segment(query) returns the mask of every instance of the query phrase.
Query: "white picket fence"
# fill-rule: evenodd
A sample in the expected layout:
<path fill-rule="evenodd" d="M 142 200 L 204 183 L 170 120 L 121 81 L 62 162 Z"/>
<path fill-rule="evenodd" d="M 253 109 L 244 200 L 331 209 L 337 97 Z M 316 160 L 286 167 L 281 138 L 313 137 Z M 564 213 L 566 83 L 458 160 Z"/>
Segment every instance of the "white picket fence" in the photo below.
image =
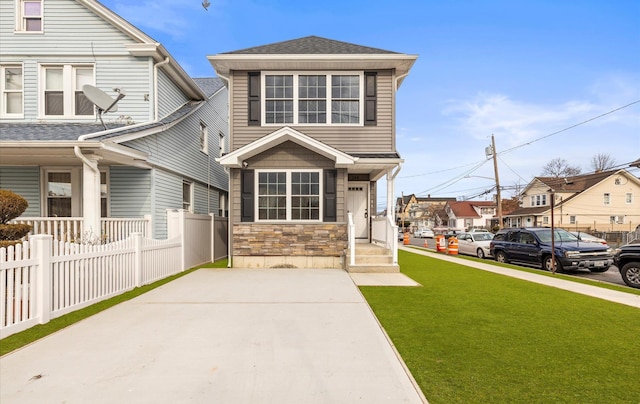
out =
<path fill-rule="evenodd" d="M 113 243 L 94 246 L 55 241 L 51 235 L 35 235 L 27 242 L 8 248 L 0 248 L 0 339 L 10 335 L 95 303 L 184 270 L 184 253 L 180 236 L 165 240 L 154 240 L 143 237 L 141 233 L 133 233 L 129 238 Z"/>

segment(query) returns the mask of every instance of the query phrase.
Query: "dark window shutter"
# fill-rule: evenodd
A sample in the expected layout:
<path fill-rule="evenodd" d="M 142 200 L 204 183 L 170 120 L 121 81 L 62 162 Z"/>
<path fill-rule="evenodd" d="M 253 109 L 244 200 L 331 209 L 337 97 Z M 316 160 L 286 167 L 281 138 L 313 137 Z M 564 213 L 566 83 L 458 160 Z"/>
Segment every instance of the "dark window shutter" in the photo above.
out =
<path fill-rule="evenodd" d="M 323 212 L 323 222 L 337 222 L 337 216 L 336 196 L 337 192 L 337 170 L 330 169 L 332 170 L 324 170 L 324 181 Z"/>
<path fill-rule="evenodd" d="M 259 126 L 261 118 L 260 103 L 261 86 L 260 81 L 260 72 L 248 72 L 248 125 Z"/>
<path fill-rule="evenodd" d="M 365 72 L 365 125 L 375 126 L 377 123 L 377 72 Z"/>
<path fill-rule="evenodd" d="M 254 176 L 255 178 L 254 170 L 241 170 L 241 222 L 254 222 Z"/>

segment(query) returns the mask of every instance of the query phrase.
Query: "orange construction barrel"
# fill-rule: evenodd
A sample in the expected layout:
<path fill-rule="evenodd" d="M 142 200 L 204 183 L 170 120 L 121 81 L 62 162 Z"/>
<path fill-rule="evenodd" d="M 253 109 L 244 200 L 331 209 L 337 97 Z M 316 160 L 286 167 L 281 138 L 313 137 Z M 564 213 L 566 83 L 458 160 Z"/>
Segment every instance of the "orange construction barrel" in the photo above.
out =
<path fill-rule="evenodd" d="M 448 239 L 448 254 L 451 255 L 458 255 L 458 239 L 454 236 L 453 236 Z"/>
<path fill-rule="evenodd" d="M 410 239 L 409 234 L 410 233 L 406 232 L 404 234 L 403 244 L 405 245 L 409 245 L 410 243 Z"/>
<path fill-rule="evenodd" d="M 436 251 L 439 252 L 444 252 L 446 249 L 446 243 L 444 235 L 437 235 L 436 238 Z"/>

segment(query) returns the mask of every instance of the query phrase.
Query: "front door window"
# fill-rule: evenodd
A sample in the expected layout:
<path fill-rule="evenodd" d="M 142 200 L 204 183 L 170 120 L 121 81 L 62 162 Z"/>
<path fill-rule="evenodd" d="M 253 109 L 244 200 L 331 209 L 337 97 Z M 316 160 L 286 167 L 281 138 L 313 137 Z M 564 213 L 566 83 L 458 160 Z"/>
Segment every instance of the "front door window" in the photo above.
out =
<path fill-rule="evenodd" d="M 49 217 L 72 217 L 72 189 L 71 172 L 49 172 L 47 175 L 47 212 Z"/>

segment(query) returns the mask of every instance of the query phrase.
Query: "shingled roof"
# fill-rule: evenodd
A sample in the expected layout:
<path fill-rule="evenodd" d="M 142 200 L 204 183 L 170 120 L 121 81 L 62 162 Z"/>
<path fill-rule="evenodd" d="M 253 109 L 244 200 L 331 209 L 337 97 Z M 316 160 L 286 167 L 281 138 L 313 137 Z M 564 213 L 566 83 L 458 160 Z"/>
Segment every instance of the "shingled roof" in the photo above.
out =
<path fill-rule="evenodd" d="M 158 127 L 164 127 L 180 120 L 195 110 L 204 101 L 193 101 L 187 103 L 169 115 L 158 121 L 132 127 L 123 123 L 116 123 L 106 122 L 107 131 L 100 123 L 0 123 L 0 141 L 76 141 L 81 135 L 92 135 L 93 140 L 105 140 L 116 137 L 149 130 Z M 208 98 L 209 98 L 225 85 L 221 78 L 196 78 L 194 80 Z"/>
<path fill-rule="evenodd" d="M 316 36 L 309 36 L 280 42 L 223 53 L 224 54 L 238 54 L 257 55 L 261 54 L 265 55 L 286 54 L 385 54 L 399 54 L 396 52 L 339 41 Z"/>

